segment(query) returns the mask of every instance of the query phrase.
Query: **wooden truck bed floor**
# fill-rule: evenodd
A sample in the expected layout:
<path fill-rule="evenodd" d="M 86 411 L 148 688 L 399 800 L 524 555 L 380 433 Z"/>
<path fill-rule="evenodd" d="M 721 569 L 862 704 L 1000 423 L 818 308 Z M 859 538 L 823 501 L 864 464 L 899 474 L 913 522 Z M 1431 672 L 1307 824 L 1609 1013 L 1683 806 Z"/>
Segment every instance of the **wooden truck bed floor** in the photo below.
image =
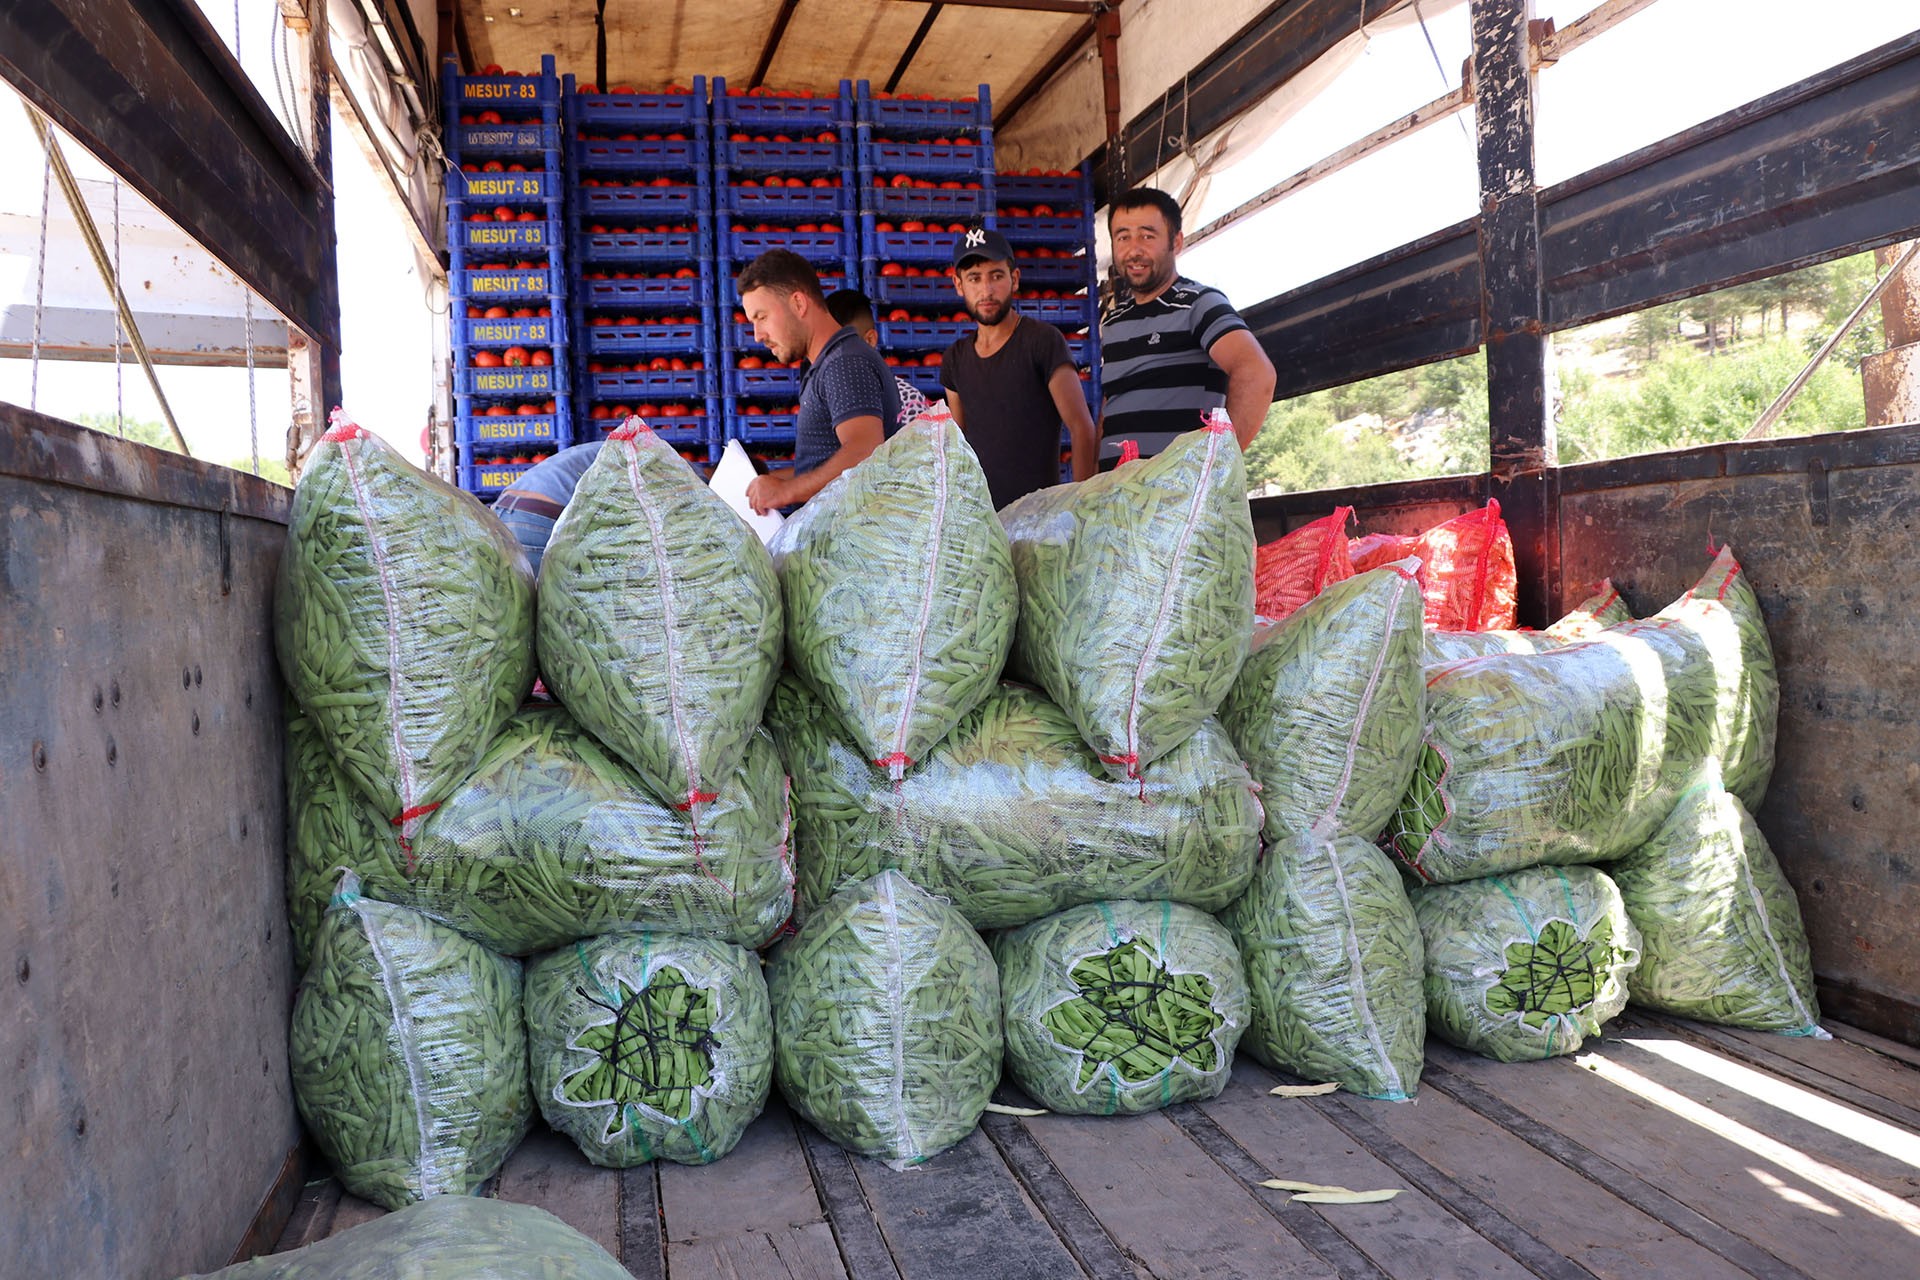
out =
<path fill-rule="evenodd" d="M 1134 1119 L 992 1115 L 960 1146 L 905 1174 L 841 1152 L 774 1099 L 734 1152 L 706 1168 L 663 1164 L 616 1172 L 589 1166 L 569 1141 L 538 1124 L 487 1193 L 545 1208 L 601 1243 L 641 1279 L 709 1277 L 998 1280 L 1005 1277 L 1185 1278 L 1380 1277 L 1432 1280 L 1495 1277 L 1808 1277 L 1814 1280 L 1911 1280 L 1920 1273 L 1920 1052 L 1839 1026 L 1830 1043 L 1720 1029 L 1630 1011 L 1576 1057 L 1503 1065 L 1431 1041 L 1417 1103 L 1393 1105 L 1338 1094 L 1297 1100 L 1267 1095 L 1280 1078 L 1243 1057 L 1223 1097 Z M 380 1213 L 328 1181 L 309 1184 L 279 1244 L 282 1250 L 328 1236 Z M 1388 1204 L 1308 1205 L 1256 1185 L 1269 1177 L 1403 1192 Z M 1027 1105 L 1017 1090 L 1003 1085 L 999 1101 Z"/>

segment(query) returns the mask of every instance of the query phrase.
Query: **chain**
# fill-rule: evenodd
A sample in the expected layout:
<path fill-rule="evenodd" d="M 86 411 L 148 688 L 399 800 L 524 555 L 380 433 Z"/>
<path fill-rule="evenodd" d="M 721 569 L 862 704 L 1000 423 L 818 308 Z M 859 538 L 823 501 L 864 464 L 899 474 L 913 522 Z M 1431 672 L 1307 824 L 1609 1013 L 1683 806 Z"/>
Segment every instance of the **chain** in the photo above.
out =
<path fill-rule="evenodd" d="M 45 272 L 46 268 L 50 192 L 53 166 L 50 140 L 45 147 L 42 198 L 40 210 L 38 260 L 31 357 L 30 392 L 29 407 L 37 412 L 37 392 L 43 329 Z"/>
<path fill-rule="evenodd" d="M 253 325 L 252 290 L 243 280 L 244 301 L 245 347 L 248 390 L 252 469 L 257 477 L 260 473 L 255 368 L 255 354 Z"/>

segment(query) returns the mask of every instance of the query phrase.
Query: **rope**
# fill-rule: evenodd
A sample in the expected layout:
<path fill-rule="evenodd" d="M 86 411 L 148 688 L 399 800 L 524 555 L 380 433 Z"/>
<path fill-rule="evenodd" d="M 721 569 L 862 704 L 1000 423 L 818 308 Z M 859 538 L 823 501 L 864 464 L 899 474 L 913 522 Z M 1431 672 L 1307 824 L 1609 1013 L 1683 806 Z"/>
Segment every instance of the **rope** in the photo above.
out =
<path fill-rule="evenodd" d="M 244 304 L 244 335 L 247 379 L 252 466 L 253 474 L 260 475 L 260 458 L 259 454 L 255 367 L 255 350 L 253 324 L 252 290 L 243 280 Z"/>
<path fill-rule="evenodd" d="M 45 270 L 46 266 L 50 192 L 53 166 L 51 134 L 43 134 L 43 147 L 45 154 L 42 195 L 38 239 L 38 259 L 31 358 L 30 397 L 29 408 L 37 411 L 37 390 L 43 327 Z"/>
<path fill-rule="evenodd" d="M 116 382 L 116 427 L 121 438 L 125 438 L 124 401 L 124 375 L 123 354 L 124 326 L 116 307 L 115 314 L 115 336 L 114 351 Z M 116 175 L 113 179 L 112 199 L 114 238 L 114 278 L 119 280 L 121 272 L 121 252 L 122 238 L 120 212 L 120 182 Z"/>

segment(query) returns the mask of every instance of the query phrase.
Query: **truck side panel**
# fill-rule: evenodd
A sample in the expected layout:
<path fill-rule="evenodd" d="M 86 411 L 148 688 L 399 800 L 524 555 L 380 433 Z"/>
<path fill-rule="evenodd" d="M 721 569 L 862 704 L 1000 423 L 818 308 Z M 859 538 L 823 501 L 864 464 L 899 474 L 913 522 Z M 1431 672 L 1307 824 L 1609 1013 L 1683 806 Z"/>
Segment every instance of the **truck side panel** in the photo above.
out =
<path fill-rule="evenodd" d="M 271 597 L 289 500 L 283 488 L 0 405 L 0 568 L 6 588 L 0 650 L 0 947 L 9 999 L 0 1022 L 0 1145 L 12 1194 L 0 1198 L 1 1271 L 41 1277 L 165 1276 L 221 1266 L 271 1194 L 298 1192 L 298 1131 L 286 1065 L 286 1026 L 293 983 L 283 900 L 284 826 L 280 692 L 271 646 Z"/>

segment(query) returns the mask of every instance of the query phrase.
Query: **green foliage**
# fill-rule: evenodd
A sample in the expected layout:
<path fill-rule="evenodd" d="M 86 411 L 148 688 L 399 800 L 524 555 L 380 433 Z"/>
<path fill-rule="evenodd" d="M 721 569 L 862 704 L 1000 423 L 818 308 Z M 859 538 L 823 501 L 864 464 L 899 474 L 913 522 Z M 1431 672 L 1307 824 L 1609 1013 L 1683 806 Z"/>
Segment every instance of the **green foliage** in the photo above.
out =
<path fill-rule="evenodd" d="M 171 433 L 162 421 L 128 418 L 122 423 L 108 412 L 78 414 L 71 420 L 78 424 L 108 435 L 123 436 L 130 441 L 171 452 L 179 452 Z M 288 487 L 292 486 L 291 474 L 284 460 L 262 455 L 258 473 L 263 479 Z M 231 469 L 252 474 L 254 469 L 251 457 L 230 460 L 222 464 Z"/>

